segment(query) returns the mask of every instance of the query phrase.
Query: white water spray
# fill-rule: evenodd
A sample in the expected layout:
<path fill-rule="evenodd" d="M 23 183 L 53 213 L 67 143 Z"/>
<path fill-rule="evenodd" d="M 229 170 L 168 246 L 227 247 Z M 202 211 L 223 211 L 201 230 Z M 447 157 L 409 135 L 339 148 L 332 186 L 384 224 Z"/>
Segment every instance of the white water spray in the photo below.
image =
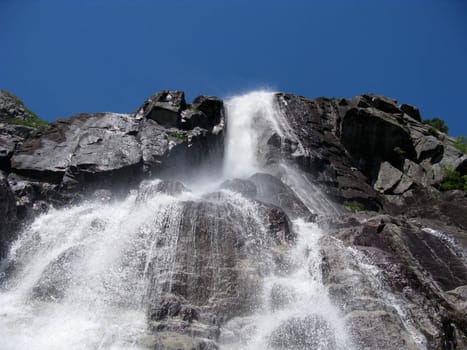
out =
<path fill-rule="evenodd" d="M 297 235 L 296 245 L 287 252 L 290 268 L 287 272 L 272 273 L 264 279 L 261 302 L 256 313 L 250 316 L 232 319 L 223 329 L 221 336 L 222 349 L 228 350 L 239 349 L 245 350 L 278 348 L 283 349 L 352 349 L 352 343 L 345 330 L 345 323 L 337 308 L 331 302 L 321 278 L 321 257 L 319 253 L 319 240 L 323 233 L 316 225 L 299 219 L 293 222 L 293 229 Z M 228 115 L 226 156 L 224 166 L 224 173 L 232 177 L 246 178 L 256 172 L 270 172 L 265 160 L 268 139 L 275 133 L 283 143 L 285 138 L 295 143 L 298 151 L 303 153 L 303 148 L 276 104 L 274 93 L 261 91 L 230 99 L 227 104 Z M 275 168 L 282 173 L 282 180 L 291 186 L 299 198 L 304 197 L 303 192 L 307 189 L 295 190 L 304 185 L 304 181 L 279 158 Z M 332 210 L 333 206 L 322 195 L 310 196 L 310 191 L 304 203 L 312 210 Z M 318 190 L 312 187 L 314 193 L 318 195 Z M 312 183 L 308 182 L 308 192 Z"/>

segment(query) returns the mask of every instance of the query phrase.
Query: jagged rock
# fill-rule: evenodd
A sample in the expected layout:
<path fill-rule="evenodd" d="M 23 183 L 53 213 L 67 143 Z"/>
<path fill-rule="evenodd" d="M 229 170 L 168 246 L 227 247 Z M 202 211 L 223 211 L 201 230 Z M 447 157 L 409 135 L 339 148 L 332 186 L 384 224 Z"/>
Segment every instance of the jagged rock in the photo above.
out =
<path fill-rule="evenodd" d="M 407 158 L 412 159 L 415 152 L 413 146 L 409 131 L 407 127 L 400 124 L 390 114 L 374 109 L 350 109 L 345 116 L 342 125 L 342 136 L 341 140 L 346 149 L 358 160 L 368 162 L 372 159 L 377 158 L 384 160 L 391 160 L 394 156 L 394 149 L 398 148 L 404 150 Z"/>
<path fill-rule="evenodd" d="M 399 109 L 414 119 L 419 122 L 421 122 L 421 117 L 420 112 L 418 108 L 408 104 L 402 104 Z"/>
<path fill-rule="evenodd" d="M 4 90 L 0 90 L 0 122 L 5 121 L 12 118 L 18 118 L 16 119 L 26 120 L 30 119 L 37 118 L 34 114 L 25 107 L 21 100 L 19 100 L 16 96 L 11 93 Z"/>
<path fill-rule="evenodd" d="M 29 177 L 54 183 L 61 183 L 66 173 L 67 178 L 64 182 L 77 181 L 81 177 L 89 178 L 100 173 L 106 173 L 106 177 L 113 171 L 138 167 L 141 161 L 141 153 L 134 135 L 138 131 L 137 124 L 126 115 L 107 113 L 100 113 L 88 115 L 82 114 L 66 120 L 60 120 L 50 126 L 50 128 L 34 133 L 12 157 L 12 167 L 16 173 Z"/>
<path fill-rule="evenodd" d="M 462 175 L 467 174 L 467 155 L 462 153 L 454 147 L 448 142 L 445 146 L 445 150 L 441 160 L 439 164 L 442 167 L 459 171 Z"/>
<path fill-rule="evenodd" d="M 378 195 L 369 184 L 372 180 L 363 174 L 362 170 L 348 154 L 340 140 L 342 132 L 342 121 L 348 110 L 357 107 L 357 99 L 345 100 L 345 103 L 323 98 L 319 98 L 315 100 L 309 100 L 302 97 L 286 94 L 276 94 L 278 104 L 298 138 L 303 149 L 302 153 L 282 147 L 287 152 L 295 152 L 294 160 L 298 162 L 302 169 L 311 173 L 327 194 L 337 202 L 358 204 L 370 209 L 378 210 L 382 207 L 381 200 Z M 280 139 L 276 138 L 270 144 L 280 144 Z"/>
<path fill-rule="evenodd" d="M 393 303 L 398 303 L 415 324 L 415 328 L 427 338 L 427 342 L 434 348 L 443 348 L 443 344 L 452 341 L 450 333 L 443 325 L 447 320 L 460 330 L 465 329 L 463 314 L 458 312 L 458 305 L 448 302 L 447 291 L 466 284 L 467 278 L 467 265 L 456 244 L 442 233 L 429 229 L 422 229 L 415 221 L 409 222 L 391 217 L 376 216 L 372 217 L 356 216 L 351 223 L 345 224 L 334 234 L 346 244 L 356 248 L 364 255 L 360 259 L 361 263 L 349 266 L 348 261 L 353 260 L 345 256 L 347 252 L 334 241 L 326 239 L 326 243 L 322 245 L 326 263 L 323 267 L 325 271 L 326 281 L 330 286 L 331 294 L 341 301 L 343 310 L 350 311 L 349 320 L 355 339 L 360 339 L 365 346 L 373 345 L 381 349 L 391 349 L 397 344 L 410 349 L 407 325 L 400 313 L 394 312 Z M 387 297 L 378 280 L 371 280 L 371 274 L 365 273 L 365 265 L 369 262 L 380 269 L 384 282 L 389 285 L 393 294 L 391 303 L 386 302 Z M 455 340 L 458 345 L 465 344 L 466 339 L 461 332 Z M 377 233 L 377 228 L 382 218 L 386 224 L 381 233 Z M 356 286 L 355 275 L 359 275 L 358 288 L 348 288 L 349 282 Z M 355 304 L 361 297 L 375 301 Z M 343 263 L 348 267 L 345 273 L 339 268 Z M 370 321 L 373 316 L 382 317 L 380 321 Z M 357 309 L 358 318 L 354 318 Z M 382 329 L 379 324 L 385 325 Z"/>
<path fill-rule="evenodd" d="M 157 93 L 148 98 L 143 104 L 133 115 L 137 118 L 148 118 L 154 120 L 160 125 L 166 127 L 178 127 L 180 122 L 180 114 L 182 110 L 186 109 L 186 104 L 184 94 L 182 91 L 172 91 L 164 90 Z"/>
<path fill-rule="evenodd" d="M 205 129 L 209 129 L 211 125 L 207 116 L 202 111 L 190 110 L 185 110 L 181 112 L 180 128 L 183 130 L 190 130 L 196 127 L 199 127 Z"/>
<path fill-rule="evenodd" d="M 11 168 L 10 161 L 11 158 L 15 149 L 19 147 L 22 143 L 32 132 L 34 128 L 26 126 L 16 125 L 11 125 L 0 123 L 0 170 L 4 171 L 9 172 Z"/>
<path fill-rule="evenodd" d="M 425 159 L 429 158 L 432 164 L 436 163 L 440 161 L 443 155 L 444 151 L 444 147 L 442 143 L 435 137 L 430 135 L 421 139 L 415 146 L 415 149 L 417 156 L 418 161 L 421 161 Z"/>
<path fill-rule="evenodd" d="M 380 167 L 378 177 L 374 186 L 375 189 L 383 193 L 401 194 L 405 192 L 412 186 L 413 182 L 407 176 L 387 162 L 383 162 Z"/>
<path fill-rule="evenodd" d="M 6 251 L 9 244 L 15 237 L 16 231 L 18 224 L 16 207 L 15 198 L 13 193 L 7 181 L 5 176 L 1 170 L 0 171 L 0 242 L 0 260 L 4 257 Z"/>
<path fill-rule="evenodd" d="M 205 159 L 219 157 L 222 151 L 222 135 L 215 135 L 197 127 L 189 131 L 182 131 L 178 129 L 167 129 L 150 119 L 138 119 L 127 115 L 110 113 L 98 113 L 87 115 L 79 115 L 66 120 L 60 120 L 50 126 L 33 134 L 14 154 L 11 160 L 13 171 L 25 177 L 60 185 L 64 190 L 71 191 L 101 188 L 111 188 L 116 185 L 135 186 L 144 176 L 172 168 L 183 169 L 188 172 L 195 165 L 199 166 Z"/>
<path fill-rule="evenodd" d="M 144 172 L 149 175 L 164 172 L 169 172 L 174 169 L 182 170 L 188 174 L 207 162 L 211 162 L 215 163 L 220 162 L 223 150 L 223 135 L 220 134 L 216 135 L 202 128 L 196 127 L 191 130 L 166 129 L 158 125 L 153 120 L 143 120 L 138 138 L 141 145 Z"/>
<path fill-rule="evenodd" d="M 379 110 L 384 112 L 393 114 L 394 113 L 400 113 L 400 109 L 397 106 L 397 101 L 394 100 L 386 97 L 372 94 L 365 94 L 367 95 L 362 95 L 362 96 L 368 104 Z"/>
<path fill-rule="evenodd" d="M 209 122 L 209 126 L 214 126 L 219 124 L 223 122 L 224 114 L 224 106 L 223 101 L 216 97 L 210 96 L 197 96 L 193 101 L 191 105 L 192 109 L 198 110 L 204 113 L 207 117 Z"/>
<path fill-rule="evenodd" d="M 8 177 L 8 181 L 15 196 L 16 201 L 17 215 L 20 220 L 24 221 L 28 221 L 38 214 L 44 213 L 52 205 L 58 207 L 71 203 L 75 203 L 82 199 L 78 194 L 67 194 L 61 193 L 58 185 L 45 182 L 35 181 L 29 180 L 15 174 L 10 174 Z"/>

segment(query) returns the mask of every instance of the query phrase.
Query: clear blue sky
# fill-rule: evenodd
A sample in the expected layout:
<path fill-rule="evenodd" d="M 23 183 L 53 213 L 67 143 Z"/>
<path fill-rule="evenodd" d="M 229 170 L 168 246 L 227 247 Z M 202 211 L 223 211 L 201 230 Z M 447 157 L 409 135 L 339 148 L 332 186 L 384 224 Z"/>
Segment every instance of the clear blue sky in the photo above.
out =
<path fill-rule="evenodd" d="M 290 92 L 306 96 L 348 97 L 367 92 L 383 94 L 420 107 L 423 118 L 440 117 L 446 120 L 452 135 L 467 134 L 467 0 L 324 1 L 186 0 L 145 1 L 141 0 L 0 0 L 0 87 L 16 94 L 37 114 L 48 120 L 84 112 L 106 111 L 129 112 L 137 108 L 147 96 L 162 89 L 180 89 L 185 91 L 189 100 L 201 93 L 223 97 L 261 87 Z"/>

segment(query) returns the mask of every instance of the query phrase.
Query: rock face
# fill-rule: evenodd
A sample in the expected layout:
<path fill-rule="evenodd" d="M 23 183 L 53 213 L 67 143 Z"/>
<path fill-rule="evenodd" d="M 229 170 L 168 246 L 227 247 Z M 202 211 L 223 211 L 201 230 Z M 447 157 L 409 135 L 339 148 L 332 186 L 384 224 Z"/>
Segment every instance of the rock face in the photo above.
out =
<path fill-rule="evenodd" d="M 33 128 L 27 126 L 15 125 L 4 124 L 0 124 L 0 169 L 6 172 L 10 172 L 11 168 L 10 160 L 12 156 L 14 151 L 21 146 L 23 142 L 34 130 Z"/>
<path fill-rule="evenodd" d="M 23 103 L 14 95 L 4 90 L 0 90 L 0 122 L 6 121 L 6 120 L 14 118 L 20 119 L 24 121 L 35 118 L 35 114 L 25 107 Z"/>
<path fill-rule="evenodd" d="M 56 184 L 63 190 L 84 191 L 101 187 L 108 188 L 118 185 L 133 187 L 139 183 L 144 177 L 176 167 L 187 173 L 193 165 L 208 161 L 217 161 L 222 152 L 222 127 L 212 133 L 214 125 L 208 123 L 200 125 L 209 129 L 196 126 L 185 130 L 177 129 L 186 106 L 183 93 L 164 91 L 151 97 L 132 115 L 109 113 L 83 114 L 55 122 L 45 129 L 40 130 L 31 135 L 14 154 L 11 158 L 11 171 L 25 178 Z M 203 106 L 210 106 L 210 101 L 221 101 L 215 107 L 205 108 L 210 114 L 211 120 L 219 121 L 223 120 L 222 101 L 207 97 Z"/>
<path fill-rule="evenodd" d="M 459 349 L 465 344 L 465 338 L 461 335 L 456 339 L 452 339 L 452 335 L 444 330 L 444 324 L 462 334 L 465 330 L 465 320 L 466 312 L 461 301 L 450 297 L 451 291 L 467 283 L 467 265 L 462 246 L 455 243 L 445 233 L 424 227 L 414 219 L 409 222 L 389 216 L 372 216 L 359 214 L 347 218 L 348 222 L 336 224 L 333 236 L 339 238 L 346 245 L 354 247 L 360 252 L 359 263 L 348 267 L 350 259 L 337 255 L 336 241 L 326 239 L 323 249 L 325 275 L 332 296 L 340 302 L 357 339 L 365 340 L 371 333 L 375 343 L 371 345 L 380 348 L 391 344 L 408 348 L 418 348 L 413 344 L 407 347 L 408 334 L 403 334 L 403 326 L 392 329 L 387 328 L 388 323 L 383 321 L 387 317 L 394 317 L 399 311 L 393 308 L 397 300 L 409 300 L 408 318 L 416 322 L 415 328 L 425 336 L 431 349 L 444 349 L 445 344 L 457 343 Z M 393 294 L 387 295 L 377 281 L 364 271 L 368 263 L 378 267 L 388 283 Z M 351 288 L 350 284 L 354 283 L 357 275 L 359 288 Z M 376 318 L 365 326 L 371 314 Z M 378 232 L 381 220 L 385 223 L 383 228 Z M 343 266 L 347 266 L 347 272 L 343 272 Z"/>
<path fill-rule="evenodd" d="M 312 100 L 297 96 L 279 93 L 277 97 L 277 102 L 294 130 L 303 149 L 303 152 L 289 152 L 289 156 L 299 163 L 303 169 L 312 174 L 330 196 L 341 203 L 357 204 L 369 209 L 378 210 L 382 208 L 389 210 L 392 204 L 402 206 L 406 198 L 416 195 L 418 189 L 428 186 L 438 186 L 443 178 L 443 167 L 459 171 L 462 175 L 467 174 L 465 167 L 467 156 L 453 147 L 453 140 L 441 133 L 435 132 L 420 122 L 415 107 L 404 105 L 398 107 L 395 101 L 384 97 L 372 95 L 364 95 L 349 99 L 332 99 L 320 98 Z M 387 196 L 381 196 L 376 192 L 382 192 Z M 288 149 L 281 145 L 283 151 Z M 394 199 L 393 194 L 399 195 Z"/>
<path fill-rule="evenodd" d="M 0 170 L 0 199 L 1 197 L 0 206 L 0 259 L 3 258 L 10 243 L 15 236 L 15 232 L 18 225 L 16 204 L 14 195 L 3 173 Z"/>
<path fill-rule="evenodd" d="M 151 349 L 218 349 L 221 328 L 234 318 L 247 319 L 254 311 L 262 292 L 260 281 L 271 272 L 286 275 L 290 266 L 288 255 L 297 241 L 296 222 L 320 226 L 327 232 L 319 239 L 322 280 L 334 304 L 338 306 L 357 349 L 416 349 L 425 347 L 430 350 L 462 349 L 467 347 L 467 235 L 467 197 L 464 191 L 439 191 L 446 167 L 467 176 L 467 156 L 456 149 L 451 138 L 421 123 L 420 111 L 415 107 L 381 96 L 367 94 L 348 99 L 308 98 L 282 93 L 275 94 L 275 102 L 292 132 L 285 135 L 274 134 L 266 141 L 265 162 L 277 173 L 257 173 L 242 179 L 230 179 L 217 186 L 223 153 L 225 120 L 223 101 L 215 97 L 199 96 L 189 105 L 182 91 L 162 91 L 151 96 L 132 114 L 101 113 L 77 115 L 37 129 L 0 123 L 0 257 L 4 256 L 20 226 L 51 207 L 88 199 L 109 203 L 136 188 L 135 203 L 141 206 L 155 194 L 182 199 L 163 216 L 157 238 L 153 238 L 154 255 L 144 268 L 148 281 L 146 314 L 152 338 Z M 292 318 L 280 325 L 268 339 L 268 345 L 275 349 L 317 347 L 316 338 L 329 339 L 319 345 L 331 349 L 336 347 L 330 324 L 322 317 L 314 315 L 303 318 Z M 54 286 L 69 284 L 68 267 L 82 257 L 80 251 L 71 249 L 64 252 L 44 268 L 50 278 L 38 280 L 31 295 L 45 303 L 60 300 L 64 294 Z M 300 176 L 325 194 L 338 209 L 331 215 L 321 216 L 311 211 L 308 199 L 314 193 L 300 193 L 281 176 L 281 163 L 300 170 Z M 28 118 L 28 111 L 3 91 L 0 95 L 0 118 Z M 208 185 L 215 189 L 203 195 L 193 192 L 179 180 L 190 179 L 198 172 L 206 174 Z M 285 303 L 282 290 L 272 290 L 272 299 Z"/>

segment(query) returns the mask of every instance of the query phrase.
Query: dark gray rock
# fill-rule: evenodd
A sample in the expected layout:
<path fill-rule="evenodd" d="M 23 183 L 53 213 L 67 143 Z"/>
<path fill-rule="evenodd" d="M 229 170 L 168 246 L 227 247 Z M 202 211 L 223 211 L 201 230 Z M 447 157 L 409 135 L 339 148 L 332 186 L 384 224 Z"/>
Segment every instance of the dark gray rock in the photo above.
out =
<path fill-rule="evenodd" d="M 182 130 L 173 128 L 169 129 L 163 128 L 153 121 L 147 119 L 142 121 L 141 126 L 141 130 L 138 137 L 141 147 L 144 173 L 150 176 L 158 174 L 164 175 L 172 172 L 171 177 L 175 171 L 179 174 L 183 173 L 187 176 L 192 176 L 193 171 L 197 171 L 204 165 L 208 165 L 212 168 L 218 167 L 221 161 L 223 150 L 223 134 L 214 134 L 204 129 L 197 127 L 191 130 Z"/>
<path fill-rule="evenodd" d="M 212 126 L 207 116 L 201 111 L 189 109 L 181 112 L 180 128 L 183 130 L 190 130 L 196 127 L 199 127 L 204 129 L 208 129 Z"/>
<path fill-rule="evenodd" d="M 444 151 L 444 147 L 442 142 L 433 136 L 430 135 L 422 138 L 418 140 L 418 141 L 415 145 L 415 149 L 417 156 L 417 161 L 422 161 L 425 159 L 429 158 L 432 164 L 439 162 L 443 156 Z"/>
<path fill-rule="evenodd" d="M 25 121 L 37 117 L 31 111 L 27 109 L 21 100 L 11 93 L 0 89 L 0 122 L 6 121 L 13 118 L 18 119 Z"/>
<path fill-rule="evenodd" d="M 384 96 L 382 96 L 371 94 L 364 94 L 366 95 L 362 95 L 362 97 L 365 101 L 367 103 L 377 109 L 384 112 L 393 114 L 394 113 L 399 113 L 401 112 L 397 105 L 397 101 Z"/>
<path fill-rule="evenodd" d="M 465 310 L 461 312 L 461 305 L 449 300 L 448 291 L 467 284 L 467 266 L 463 250 L 446 234 L 426 228 L 415 220 L 399 219 L 387 216 L 355 216 L 335 232 L 335 236 L 347 245 L 353 246 L 364 255 L 352 265 L 348 266 L 351 260 L 336 242 L 331 240 L 322 245 L 325 258 L 325 282 L 329 284 L 331 294 L 340 305 L 348 317 L 354 338 L 366 346 L 375 346 L 382 349 L 390 349 L 397 345 L 407 349 L 415 348 L 407 332 L 412 332 L 402 314 L 393 308 L 396 302 L 414 326 L 434 349 L 442 349 L 445 343 L 452 341 L 452 336 L 443 325 L 447 323 L 460 330 L 455 341 L 458 345 L 465 344 Z M 384 284 L 389 286 L 391 302 L 387 303 L 388 295 L 384 290 L 379 279 L 372 279 L 365 269 L 368 263 L 378 267 Z M 382 218 L 385 223 L 384 228 L 378 234 L 378 228 Z M 346 265 L 347 273 L 338 267 Z M 349 288 L 349 283 L 360 286 Z M 358 283 L 354 280 L 358 276 Z"/>
<path fill-rule="evenodd" d="M 420 122 L 422 121 L 421 118 L 420 112 L 418 108 L 408 104 L 402 104 L 399 109 L 417 121 Z"/>
<path fill-rule="evenodd" d="M 51 183 L 60 184 L 69 189 L 78 189 L 92 187 L 97 183 L 101 186 L 119 182 L 130 184 L 138 179 L 138 173 L 142 165 L 141 149 L 135 135 L 138 131 L 138 123 L 126 115 L 107 113 L 98 113 L 89 115 L 79 115 L 66 120 L 60 120 L 53 124 L 49 128 L 38 131 L 27 140 L 20 149 L 16 151 L 11 161 L 13 171 L 23 176 Z"/>
<path fill-rule="evenodd" d="M 191 105 L 192 109 L 201 111 L 207 116 L 209 124 L 211 127 L 219 124 L 223 122 L 224 116 L 224 106 L 223 101 L 216 97 L 210 96 L 197 96 L 193 101 Z"/>
<path fill-rule="evenodd" d="M 4 171 L 9 172 L 11 168 L 10 160 L 13 154 L 14 150 L 18 148 L 29 135 L 33 132 L 34 128 L 32 128 L 27 126 L 3 124 L 0 124 L 0 170 Z"/>
<path fill-rule="evenodd" d="M 363 174 L 364 167 L 360 167 L 357 159 L 352 159 L 341 141 L 342 135 L 342 121 L 348 110 L 356 108 L 358 99 L 339 101 L 323 98 L 309 100 L 302 97 L 286 94 L 276 94 L 276 101 L 281 110 L 297 137 L 304 152 L 291 156 L 292 149 L 288 150 L 286 146 L 281 148 L 284 156 L 288 155 L 293 161 L 298 163 L 301 169 L 311 174 L 326 194 L 334 200 L 341 203 L 351 203 L 375 210 L 379 210 L 382 206 L 378 193 L 369 185 L 371 178 Z M 276 144 L 281 141 L 276 138 L 270 144 Z"/>
<path fill-rule="evenodd" d="M 415 151 L 411 139 L 409 130 L 406 126 L 399 124 L 393 116 L 375 109 L 351 109 L 345 115 L 342 125 L 342 135 L 341 140 L 346 149 L 351 153 L 355 160 L 359 163 L 359 167 L 363 169 L 366 174 L 371 176 L 373 161 L 378 159 L 392 161 L 398 161 L 394 150 L 399 149 L 403 150 L 406 158 L 413 159 L 415 155 Z"/>
<path fill-rule="evenodd" d="M 378 177 L 374 185 L 374 187 L 377 191 L 388 194 L 401 194 L 407 191 L 413 184 L 410 178 L 387 162 L 383 162 L 380 167 Z"/>
<path fill-rule="evenodd" d="M 186 104 L 184 94 L 182 91 L 172 91 L 164 90 L 149 97 L 137 111 L 132 115 L 137 118 L 148 118 L 154 120 L 160 125 L 166 127 L 178 127 L 180 122 L 180 114 L 182 110 L 186 109 Z"/>
<path fill-rule="evenodd" d="M 19 222 L 18 223 L 17 215 L 16 204 L 14 195 L 3 172 L 0 170 L 0 242 L 0 259 L 2 259 L 6 253 L 7 249 L 9 245 L 15 237 Z"/>
<path fill-rule="evenodd" d="M 39 181 L 33 181 L 11 173 L 8 177 L 8 181 L 15 196 L 17 209 L 17 215 L 19 219 L 26 222 L 32 219 L 38 214 L 44 213 L 50 206 L 61 207 L 67 204 L 76 203 L 83 199 L 78 193 L 63 193 L 57 184 L 53 184 Z"/>

